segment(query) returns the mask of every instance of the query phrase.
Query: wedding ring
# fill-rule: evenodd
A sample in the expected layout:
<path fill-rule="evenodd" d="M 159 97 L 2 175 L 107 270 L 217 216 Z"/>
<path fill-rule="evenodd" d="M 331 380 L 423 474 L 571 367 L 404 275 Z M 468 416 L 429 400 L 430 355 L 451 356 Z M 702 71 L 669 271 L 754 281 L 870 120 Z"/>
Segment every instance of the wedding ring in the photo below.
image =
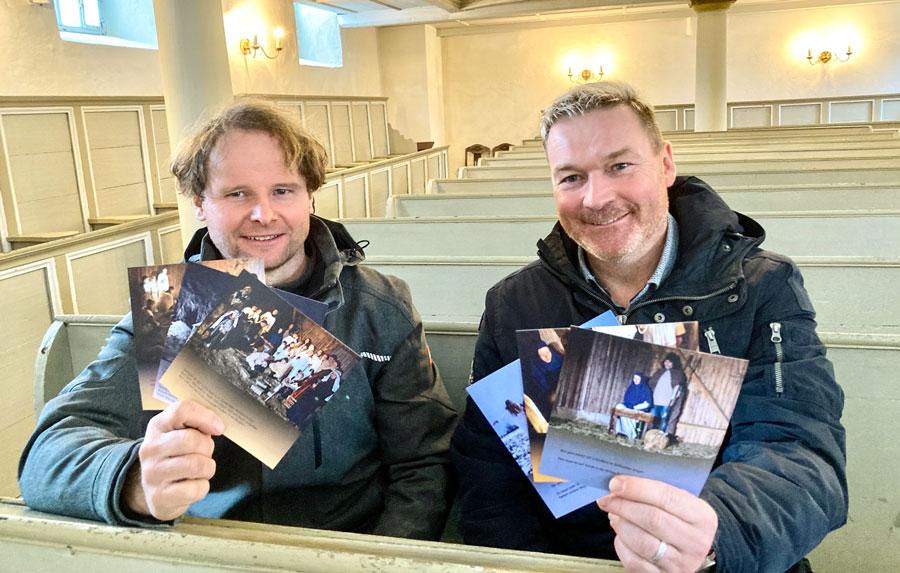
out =
<path fill-rule="evenodd" d="M 660 540 L 659 546 L 654 556 L 649 560 L 653 563 L 657 563 L 662 560 L 667 550 L 668 546 L 664 541 Z"/>

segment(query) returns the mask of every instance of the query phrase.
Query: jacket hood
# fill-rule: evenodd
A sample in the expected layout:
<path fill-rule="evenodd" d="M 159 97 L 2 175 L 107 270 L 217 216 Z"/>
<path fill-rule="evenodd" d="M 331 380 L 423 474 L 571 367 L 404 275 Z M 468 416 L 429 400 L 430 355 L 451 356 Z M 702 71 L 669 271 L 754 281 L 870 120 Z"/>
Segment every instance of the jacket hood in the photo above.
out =
<path fill-rule="evenodd" d="M 742 279 L 742 260 L 749 250 L 759 245 L 764 239 L 765 233 L 761 225 L 749 217 L 731 210 L 718 194 L 697 177 L 678 177 L 668 191 L 670 211 L 678 223 L 679 245 L 675 266 L 659 290 L 664 290 L 669 285 L 678 285 L 677 292 L 666 291 L 666 296 L 691 296 L 723 288 Z M 562 281 L 604 299 L 603 295 L 584 280 L 577 266 L 577 243 L 568 236 L 558 221 L 546 239 L 538 241 L 538 255 L 545 266 Z"/>

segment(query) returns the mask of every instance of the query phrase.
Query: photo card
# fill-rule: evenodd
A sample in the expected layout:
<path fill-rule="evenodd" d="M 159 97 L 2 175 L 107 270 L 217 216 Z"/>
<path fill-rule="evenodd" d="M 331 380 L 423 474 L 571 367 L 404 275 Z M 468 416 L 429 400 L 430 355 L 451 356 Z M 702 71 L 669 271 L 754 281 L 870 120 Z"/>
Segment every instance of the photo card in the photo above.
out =
<path fill-rule="evenodd" d="M 199 265 L 190 263 L 134 267 L 127 269 L 133 322 L 134 340 L 143 410 L 162 410 L 167 403 L 154 396 L 157 374 L 161 360 L 166 356 L 167 336 L 176 319 L 179 300 L 186 275 L 192 266 L 204 269 L 207 277 L 222 276 L 224 280 L 246 271 L 252 272 L 263 278 L 263 264 L 261 260 L 225 259 L 227 260 L 207 261 Z"/>
<path fill-rule="evenodd" d="M 246 272 L 237 278 L 231 289 L 194 329 L 186 344 L 160 379 L 160 383 L 178 399 L 195 401 L 216 412 L 222 417 L 226 427 L 225 435 L 271 468 L 277 464 L 318 410 L 331 400 L 340 387 L 342 379 L 359 360 L 358 355 L 324 329 Z M 273 338 L 270 333 L 281 334 Z"/>
<path fill-rule="evenodd" d="M 557 384 L 565 355 L 565 341 L 570 328 L 522 330 L 516 332 L 524 394 L 521 405 L 526 415 L 532 467 L 532 478 L 534 482 L 556 483 L 566 481 L 559 478 L 543 474 L 539 470 L 544 441 L 548 428 L 548 423 L 556 397 Z"/>
<path fill-rule="evenodd" d="M 527 439 L 527 419 L 523 408 L 511 408 L 508 403 L 518 404 L 524 393 L 520 360 L 517 359 L 467 387 L 467 392 L 519 466 L 545 504 L 554 516 L 558 518 L 594 501 L 603 495 L 603 491 L 575 483 L 535 483 L 532 477 L 533 466 L 528 444 L 524 443 Z M 608 311 L 580 325 L 586 328 L 593 326 L 617 324 L 615 315 Z"/>
<path fill-rule="evenodd" d="M 523 407 L 529 422 L 528 427 L 534 481 L 551 483 L 567 481 L 560 478 L 544 474 L 539 470 L 542 451 L 552 409 L 556 402 L 556 389 L 565 354 L 565 339 L 569 329 L 537 329 L 516 331 L 524 387 Z M 666 346 L 697 350 L 699 346 L 699 331 L 697 322 L 676 322 L 635 325 L 615 325 L 593 326 L 591 330 L 634 340 L 640 340 Z M 640 400 L 630 401 L 620 405 L 623 409 L 635 409 L 648 411 L 652 405 Z M 624 415 L 619 418 L 618 424 L 624 426 L 633 423 L 631 417 Z"/>
<path fill-rule="evenodd" d="M 160 379 L 191 336 L 205 318 L 212 312 L 220 313 L 232 300 L 228 300 L 228 294 L 234 291 L 235 278 L 230 274 L 214 274 L 200 265 L 192 265 L 186 270 L 182 288 L 182 293 L 174 310 L 172 322 L 166 334 L 162 355 L 159 360 L 152 395 L 155 400 L 164 406 L 177 400 L 160 382 Z M 318 324 L 323 322 L 327 308 L 326 304 L 273 287 L 273 292 Z M 270 344 L 278 345 L 284 334 L 283 329 L 279 328 L 266 334 Z M 262 280 L 256 272 L 251 272 L 252 275 Z M 258 267 L 262 269 L 261 259 Z M 239 293 L 233 296 L 243 296 Z"/>
<path fill-rule="evenodd" d="M 606 490 L 610 478 L 618 474 L 639 476 L 663 481 L 696 494 L 701 490 L 725 436 L 747 366 L 746 360 L 659 345 L 583 329 L 572 329 L 567 339 L 567 356 L 559 379 L 556 402 L 551 415 L 540 468 L 545 473 Z"/>

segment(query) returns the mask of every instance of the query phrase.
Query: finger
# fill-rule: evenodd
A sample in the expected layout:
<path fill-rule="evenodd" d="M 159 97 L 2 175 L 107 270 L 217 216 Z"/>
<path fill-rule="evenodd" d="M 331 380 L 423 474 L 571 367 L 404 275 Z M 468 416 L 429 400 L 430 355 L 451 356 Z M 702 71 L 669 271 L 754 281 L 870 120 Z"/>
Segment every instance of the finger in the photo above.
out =
<path fill-rule="evenodd" d="M 704 506 L 709 507 L 707 503 L 697 504 L 698 498 L 694 495 L 684 490 L 659 481 L 632 476 L 615 476 L 610 483 L 610 492 L 615 497 L 629 500 L 657 507 L 691 524 L 701 523 L 708 519 L 708 512 L 704 511 Z"/>
<path fill-rule="evenodd" d="M 630 548 L 622 537 L 617 535 L 614 541 L 614 547 L 619 558 L 628 573 L 660 573 L 661 569 L 648 560 L 643 558 Z"/>
<path fill-rule="evenodd" d="M 220 417 L 206 407 L 191 401 L 180 401 L 170 405 L 159 414 L 153 417 L 148 426 L 148 434 L 152 432 L 161 433 L 187 428 L 193 428 L 210 435 L 221 435 L 226 428 Z"/>
<path fill-rule="evenodd" d="M 653 564 L 658 568 L 665 570 L 679 570 L 682 560 L 682 555 L 677 546 L 668 543 L 663 556 L 658 562 L 651 561 L 660 549 L 661 539 L 650 534 L 640 527 L 629 520 L 617 515 L 611 515 L 610 520 L 618 536 L 627 547 L 636 555 Z"/>
<path fill-rule="evenodd" d="M 215 443 L 212 437 L 196 429 L 182 429 L 159 434 L 145 440 L 141 448 L 142 459 L 147 458 L 164 458 L 190 454 L 198 454 L 211 457 L 215 447 Z"/>
<path fill-rule="evenodd" d="M 598 505 L 611 515 L 626 516 L 629 521 L 658 539 L 671 540 L 679 539 L 679 532 L 690 531 L 693 527 L 682 519 L 655 506 L 613 496 L 599 500 Z"/>
<path fill-rule="evenodd" d="M 172 520 L 184 514 L 190 505 L 204 498 L 209 493 L 209 480 L 185 480 L 169 484 L 165 487 L 155 490 L 152 495 L 148 497 L 148 505 L 153 516 L 164 521 Z"/>
<path fill-rule="evenodd" d="M 199 455 L 193 454 L 160 460 L 143 470 L 143 482 L 151 487 L 164 488 L 169 484 L 185 480 L 203 479 L 208 480 L 214 476 L 216 469 L 216 463 L 213 459 Z"/>

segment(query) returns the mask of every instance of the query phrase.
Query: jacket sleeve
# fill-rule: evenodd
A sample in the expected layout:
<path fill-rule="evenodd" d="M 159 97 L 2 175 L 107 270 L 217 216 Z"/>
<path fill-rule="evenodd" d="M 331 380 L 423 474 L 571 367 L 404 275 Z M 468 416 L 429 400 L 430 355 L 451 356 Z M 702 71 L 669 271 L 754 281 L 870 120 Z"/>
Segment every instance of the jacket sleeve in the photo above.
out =
<path fill-rule="evenodd" d="M 475 403 L 469 397 L 465 413 L 453 437 L 451 451 L 460 486 L 461 529 L 466 544 L 536 551 L 551 551 L 551 543 L 543 529 L 541 516 L 552 518 L 525 475 L 516 463 Z M 488 293 L 485 313 L 480 324 L 473 365 L 472 378 L 477 381 L 505 365 L 515 358 L 515 354 L 505 356 L 498 346 L 498 340 L 508 340 L 515 344 L 515 332 L 503 336 L 496 331 L 498 322 L 492 316 L 498 304 L 493 290 Z"/>
<path fill-rule="evenodd" d="M 141 409 L 136 367 L 132 351 L 132 323 L 130 314 L 112 329 L 109 339 L 97 358 L 56 397 L 47 403 L 40 416 L 37 425 L 22 454 L 19 465 L 19 487 L 27 504 L 37 510 L 121 525 L 149 525 L 147 521 L 134 520 L 125 515 L 120 504 L 120 495 L 128 469 L 137 457 L 146 416 Z"/>
<path fill-rule="evenodd" d="M 398 537 L 437 540 L 443 531 L 452 495 L 448 450 L 450 438 L 456 425 L 457 416 L 425 342 L 423 324 L 411 305 L 412 328 L 392 354 L 390 359 L 380 371 L 374 384 L 375 400 L 375 417 L 382 460 L 386 470 L 386 487 L 384 508 L 371 533 Z"/>
<path fill-rule="evenodd" d="M 844 394 L 836 382 L 831 363 L 825 358 L 825 349 L 817 335 L 813 309 L 798 270 L 789 260 L 774 256 L 762 257 L 766 268 L 756 288 L 759 298 L 747 357 L 750 363 L 731 422 L 731 436 L 722 454 L 722 463 L 712 473 L 701 495 L 717 512 L 719 523 L 716 545 L 717 572 L 783 572 L 813 549 L 829 532 L 845 523 L 847 516 L 845 433 L 840 421 Z M 773 340 L 773 323 L 780 325 L 781 341 Z M 753 280 L 754 272 L 747 271 L 748 280 Z"/>

